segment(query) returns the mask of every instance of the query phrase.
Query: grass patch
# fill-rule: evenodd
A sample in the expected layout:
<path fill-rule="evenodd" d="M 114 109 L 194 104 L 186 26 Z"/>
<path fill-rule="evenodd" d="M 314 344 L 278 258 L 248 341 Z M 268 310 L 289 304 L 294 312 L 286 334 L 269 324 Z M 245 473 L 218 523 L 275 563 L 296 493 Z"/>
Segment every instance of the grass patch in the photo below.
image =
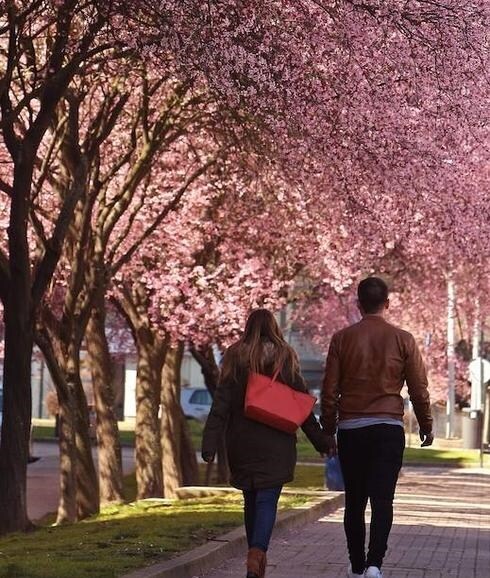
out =
<path fill-rule="evenodd" d="M 297 465 L 295 471 L 295 479 L 287 485 L 287 487 L 294 488 L 300 488 L 314 490 L 324 490 L 324 477 L 325 471 L 324 467 L 318 466 L 309 466 Z"/>
<path fill-rule="evenodd" d="M 48 425 L 33 425 L 33 432 L 32 436 L 34 441 L 44 441 L 55 440 L 54 430 L 54 426 Z M 125 445 L 134 445 L 135 441 L 135 435 L 134 430 L 124 430 L 120 429 L 119 431 L 121 443 Z"/>
<path fill-rule="evenodd" d="M 238 493 L 219 497 L 183 500 L 167 504 L 157 501 L 148 501 L 104 509 L 99 516 L 73 525 L 61 527 L 44 527 L 31 534 L 15 534 L 0 540 L 0 578 L 115 578 L 135 569 L 173 556 L 184 550 L 194 547 L 242 523 L 242 499 Z M 299 494 L 281 497 L 280 508 L 284 510 L 300 506 L 310 499 Z"/>
<path fill-rule="evenodd" d="M 32 433 L 33 440 L 38 441 L 42 441 L 55 439 L 54 434 L 54 426 L 40 425 L 34 425 Z"/>
<path fill-rule="evenodd" d="M 463 449 L 441 449 L 413 447 L 415 448 L 406 448 L 404 456 L 404 463 L 408 465 L 415 463 L 436 466 L 447 466 L 458 467 L 479 466 L 480 460 L 479 450 Z M 300 429 L 298 433 L 297 451 L 298 461 L 303 462 L 320 463 L 324 462 Z M 204 423 L 194 420 L 188 420 L 192 441 L 197 452 L 200 450 L 202 434 Z M 44 425 L 34 426 L 33 435 L 35 440 L 41 440 L 54 439 L 54 427 Z M 128 430 L 120 430 L 121 442 L 128 445 L 134 445 L 134 431 Z M 490 455 L 484 455 L 484 464 L 490 467 Z"/>
<path fill-rule="evenodd" d="M 480 451 L 471 449 L 448 449 L 426 448 L 406 448 L 404 456 L 404 461 L 408 466 L 412 463 L 417 463 L 431 465 L 447 465 L 455 467 L 464 467 L 473 466 L 475 467 L 480 465 Z M 484 466 L 490 466 L 490 457 L 488 454 L 484 456 Z"/>
<path fill-rule="evenodd" d="M 406 448 L 404 456 L 404 463 L 408 465 L 418 463 L 436 466 L 449 466 L 456 467 L 479 466 L 480 455 L 479 450 L 463 449 L 439 449 L 414 447 L 416 448 Z M 298 461 L 302 462 L 323 463 L 323 459 L 314 448 L 303 432 L 299 430 L 297 436 L 297 451 Z M 201 443 L 203 424 L 194 420 L 190 420 L 191 432 L 194 445 L 199 450 Z M 485 464 L 490 466 L 490 455 L 485 455 Z"/>

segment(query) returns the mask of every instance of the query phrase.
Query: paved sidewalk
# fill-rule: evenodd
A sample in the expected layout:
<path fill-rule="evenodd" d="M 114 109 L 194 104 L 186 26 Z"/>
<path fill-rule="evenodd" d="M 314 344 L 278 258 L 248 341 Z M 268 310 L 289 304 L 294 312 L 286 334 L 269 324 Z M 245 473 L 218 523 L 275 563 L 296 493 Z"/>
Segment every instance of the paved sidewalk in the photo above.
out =
<path fill-rule="evenodd" d="M 49 442 L 34 442 L 33 455 L 41 457 L 39 461 L 28 465 L 27 488 L 27 496 L 28 514 L 31 520 L 37 520 L 50 513 L 56 512 L 59 498 L 59 448 L 57 443 Z M 129 473 L 134 470 L 134 448 L 122 448 L 123 456 L 123 469 L 125 474 Z M 97 465 L 97 451 L 94 447 L 93 452 L 95 462 Z"/>
<path fill-rule="evenodd" d="M 385 561 L 384 578 L 490 578 L 490 476 L 462 470 L 447 470 L 423 468 L 405 468 L 399 484 L 395 507 L 395 520 L 390 539 L 390 547 Z M 347 559 L 342 523 L 343 509 L 306 526 L 302 530 L 276 535 L 269 551 L 267 578 L 346 578 Z M 245 577 L 244 558 L 230 560 L 219 568 L 206 574 L 204 578 Z"/>

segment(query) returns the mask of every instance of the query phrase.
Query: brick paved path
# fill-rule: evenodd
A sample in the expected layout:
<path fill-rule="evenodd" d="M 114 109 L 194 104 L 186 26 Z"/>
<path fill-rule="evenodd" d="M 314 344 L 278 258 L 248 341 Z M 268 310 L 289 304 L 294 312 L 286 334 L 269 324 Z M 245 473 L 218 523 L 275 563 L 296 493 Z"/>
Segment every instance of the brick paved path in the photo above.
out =
<path fill-rule="evenodd" d="M 390 546 L 385 560 L 384 578 L 490 578 L 490 476 L 456 470 L 445 471 L 440 469 L 407 468 L 400 479 L 395 506 L 395 520 L 390 539 Z M 268 558 L 267 578 L 334 578 L 346 576 L 347 558 L 342 523 L 343 509 L 303 528 L 276 535 L 273 540 Z M 231 559 L 216 570 L 206 574 L 204 578 L 245 577 L 244 559 Z"/>

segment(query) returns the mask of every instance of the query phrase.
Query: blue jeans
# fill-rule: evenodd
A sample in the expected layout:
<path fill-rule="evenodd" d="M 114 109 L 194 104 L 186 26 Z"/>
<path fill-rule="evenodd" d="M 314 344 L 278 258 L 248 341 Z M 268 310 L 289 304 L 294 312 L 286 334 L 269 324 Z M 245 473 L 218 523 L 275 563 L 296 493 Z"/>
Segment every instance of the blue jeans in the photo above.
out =
<path fill-rule="evenodd" d="M 258 548 L 266 553 L 268 548 L 276 518 L 277 508 L 278 501 L 282 490 L 282 486 L 273 488 L 268 489 L 246 490 L 243 491 L 244 499 L 244 515 L 247 539 L 249 548 Z"/>

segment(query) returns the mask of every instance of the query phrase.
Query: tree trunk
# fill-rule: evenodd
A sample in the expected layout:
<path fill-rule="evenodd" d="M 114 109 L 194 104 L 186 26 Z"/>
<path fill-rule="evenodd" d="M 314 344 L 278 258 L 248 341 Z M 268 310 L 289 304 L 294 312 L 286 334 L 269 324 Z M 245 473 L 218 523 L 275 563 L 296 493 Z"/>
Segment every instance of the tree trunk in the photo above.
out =
<path fill-rule="evenodd" d="M 212 397 L 213 397 L 218 384 L 219 376 L 219 368 L 216 362 L 213 350 L 211 345 L 197 347 L 193 344 L 190 348 L 191 353 L 200 366 L 203 376 L 205 384 Z"/>
<path fill-rule="evenodd" d="M 161 403 L 162 407 L 161 424 L 162 461 L 164 485 L 164 495 L 168 498 L 176 498 L 176 489 L 186 483 L 193 484 L 197 483 L 197 462 L 187 426 L 180 402 L 181 380 L 181 368 L 184 348 L 182 343 L 168 350 L 162 374 L 162 382 Z"/>
<path fill-rule="evenodd" d="M 211 345 L 199 347 L 192 346 L 191 351 L 192 355 L 200 365 L 206 387 L 213 398 L 219 381 L 219 368 L 216 362 L 213 350 Z M 217 450 L 217 483 L 226 483 L 229 479 L 229 470 L 225 440 L 224 435 L 219 442 Z M 213 465 L 208 463 L 206 474 L 206 484 L 209 485 L 211 481 L 211 472 Z"/>
<path fill-rule="evenodd" d="M 181 410 L 182 429 L 181 442 L 181 457 L 182 479 L 182 484 L 186 486 L 199 484 L 199 470 L 196 455 L 196 449 L 193 444 L 190 429 L 186 418 Z"/>
<path fill-rule="evenodd" d="M 71 370 L 68 374 L 68 380 L 69 384 L 73 383 L 76 403 L 75 408 L 76 446 L 77 457 L 76 468 L 77 480 L 76 489 L 77 515 L 78 521 L 99 512 L 100 507 L 98 479 L 92 454 L 92 449 L 89 434 L 89 412 L 86 397 L 83 388 L 78 367 L 72 374 Z"/>
<path fill-rule="evenodd" d="M 60 493 L 56 524 L 73 523 L 77 521 L 76 492 L 76 469 L 75 402 L 74 392 L 69 390 L 62 367 L 62 361 L 64 357 L 60 341 L 51 338 L 47 325 L 38 324 L 36 335 L 36 342 L 42 352 L 56 390 L 59 416 L 59 430 L 60 476 L 59 480 L 60 486 Z"/>
<path fill-rule="evenodd" d="M 14 160 L 13 186 L 11 199 L 8 232 L 8 266 L 2 259 L 1 295 L 4 309 L 5 339 L 3 390 L 4 395 L 0 453 L 0 535 L 8 532 L 23 531 L 31 527 L 27 512 L 26 490 L 32 403 L 31 382 L 31 363 L 34 335 L 35 304 L 32 300 L 30 258 L 28 242 L 28 227 L 30 192 L 35 150 L 29 145 L 17 148 L 17 156 Z"/>
<path fill-rule="evenodd" d="M 159 405 L 162 369 L 165 357 L 165 345 L 161 342 L 155 344 L 147 333 L 140 330 L 137 345 L 138 354 L 136 392 L 136 423 L 135 438 L 137 499 L 163 496 L 163 484 L 161 462 Z"/>
<path fill-rule="evenodd" d="M 99 501 L 97 477 L 92 455 L 89 433 L 89 415 L 87 403 L 80 376 L 79 358 L 80 354 L 79 340 L 74 338 L 68 347 L 55 334 L 52 327 L 48 332 L 47 323 L 39 326 L 36 336 L 36 340 L 42 351 L 58 394 L 61 421 L 60 436 L 60 500 L 58 510 L 57 523 L 73 522 L 99 512 Z"/>
<path fill-rule="evenodd" d="M 123 487 L 123 477 L 121 447 L 117 420 L 114 409 L 113 372 L 112 362 L 105 332 L 105 320 L 106 316 L 104 296 L 97 301 L 91 313 L 86 335 L 86 340 L 90 363 L 97 419 L 98 465 L 100 499 L 102 503 L 120 503 L 124 502 Z"/>
<path fill-rule="evenodd" d="M 29 440 L 31 417 L 31 359 L 33 343 L 30 313 L 30 302 L 17 299 L 12 296 L 4 306 L 5 316 L 5 349 L 3 387 L 3 415 L 0 454 L 0 535 L 10 532 L 28 530 L 31 526 L 27 514 L 26 491 L 27 463 L 29 448 Z"/>
<path fill-rule="evenodd" d="M 60 497 L 58 505 L 57 517 L 56 524 L 73 523 L 77 521 L 76 474 L 76 451 L 75 420 L 74 401 L 70 402 L 66 399 L 59 403 L 59 414 L 60 418 L 59 437 L 60 467 Z"/>
<path fill-rule="evenodd" d="M 163 496 L 163 482 L 162 478 L 159 411 L 162 368 L 165 360 L 167 345 L 152 329 L 148 313 L 148 300 L 145 287 L 134 283 L 131 288 L 121 285 L 118 297 L 112 299 L 115 305 L 127 321 L 132 332 L 137 349 L 136 408 L 135 449 L 136 465 L 137 499 Z"/>
<path fill-rule="evenodd" d="M 161 405 L 162 409 L 161 418 L 161 430 L 162 462 L 164 486 L 164 494 L 166 498 L 176 498 L 176 489 L 183 485 L 183 477 L 181 459 L 181 447 L 182 425 L 180 399 L 180 370 L 184 347 L 180 344 L 168 350 L 162 373 Z"/>

